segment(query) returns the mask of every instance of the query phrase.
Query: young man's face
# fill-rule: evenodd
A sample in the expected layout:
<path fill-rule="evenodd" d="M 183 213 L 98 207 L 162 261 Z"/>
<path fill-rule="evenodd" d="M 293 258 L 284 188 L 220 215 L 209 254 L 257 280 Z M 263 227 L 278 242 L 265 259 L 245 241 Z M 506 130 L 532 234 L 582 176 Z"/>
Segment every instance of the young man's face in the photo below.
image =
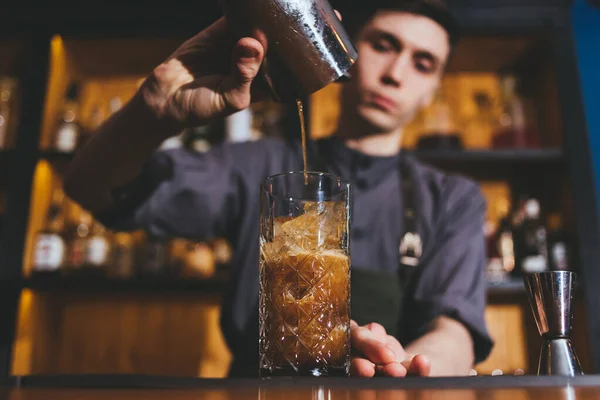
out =
<path fill-rule="evenodd" d="M 434 95 L 443 72 L 450 50 L 447 32 L 436 22 L 426 17 L 395 11 L 385 11 L 377 14 L 364 26 L 355 42 L 358 52 L 358 58 L 352 72 L 353 79 L 344 85 L 343 99 L 345 111 L 356 115 L 371 128 L 371 132 L 391 132 L 408 123 L 420 109 L 429 105 Z"/>

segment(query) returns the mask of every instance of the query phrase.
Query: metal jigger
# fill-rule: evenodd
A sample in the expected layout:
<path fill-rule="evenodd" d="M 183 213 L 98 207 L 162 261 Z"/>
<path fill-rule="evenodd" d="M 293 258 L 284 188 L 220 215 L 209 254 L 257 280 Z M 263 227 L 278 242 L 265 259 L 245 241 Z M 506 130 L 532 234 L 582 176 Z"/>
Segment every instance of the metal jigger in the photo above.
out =
<path fill-rule="evenodd" d="M 552 375 L 573 376 L 583 374 L 579 361 L 571 343 L 570 336 L 572 328 L 572 301 L 575 288 L 576 274 L 568 271 L 554 271 L 529 274 L 524 278 L 529 300 L 539 332 L 543 339 L 537 373 L 539 375 Z"/>

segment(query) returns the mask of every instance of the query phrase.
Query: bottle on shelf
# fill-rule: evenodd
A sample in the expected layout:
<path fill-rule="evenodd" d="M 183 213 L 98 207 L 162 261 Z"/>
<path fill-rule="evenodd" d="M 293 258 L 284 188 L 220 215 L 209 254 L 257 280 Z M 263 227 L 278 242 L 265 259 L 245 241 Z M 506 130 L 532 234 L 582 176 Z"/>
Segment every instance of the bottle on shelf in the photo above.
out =
<path fill-rule="evenodd" d="M 64 206 L 65 196 L 62 188 L 56 188 L 53 193 L 51 203 L 47 213 L 45 225 L 41 230 L 36 233 L 34 241 L 33 270 L 33 274 L 44 273 L 57 274 L 61 272 L 65 262 L 66 244 L 63 236 L 64 222 Z"/>
<path fill-rule="evenodd" d="M 495 128 L 497 118 L 494 113 L 495 105 L 491 95 L 485 91 L 475 91 L 472 96 L 475 111 L 473 115 L 468 121 L 464 133 L 465 145 L 469 148 L 476 148 L 489 149 L 491 145 L 491 141 L 492 133 Z"/>
<path fill-rule="evenodd" d="M 78 98 L 79 100 L 79 84 L 76 82 L 72 82 L 69 87 L 66 93 L 61 120 L 59 122 L 54 135 L 53 146 L 54 150 L 61 152 L 73 152 L 77 147 L 79 139 L 80 141 L 81 129 L 78 113 L 79 109 Z"/>
<path fill-rule="evenodd" d="M 517 269 L 520 274 L 525 274 L 548 271 L 547 234 L 546 229 L 540 218 L 540 204 L 538 200 L 534 198 L 528 198 L 524 204 L 524 220 L 516 238 L 517 250 L 517 260 L 519 268 Z"/>
<path fill-rule="evenodd" d="M 283 129 L 284 130 L 283 126 L 286 110 L 282 104 L 271 100 L 266 100 L 252 104 L 250 108 L 252 117 L 249 140 L 258 140 L 264 137 L 284 137 Z"/>
<path fill-rule="evenodd" d="M 204 279 L 212 277 L 216 271 L 215 261 L 213 253 L 209 245 L 203 242 L 197 242 L 187 241 L 186 247 L 183 259 L 183 263 L 181 271 L 183 276 Z"/>
<path fill-rule="evenodd" d="M 204 126 L 194 127 L 186 129 L 181 136 L 181 140 L 183 147 L 196 152 L 203 153 L 209 151 L 211 148 L 210 137 L 210 125 L 206 125 Z"/>
<path fill-rule="evenodd" d="M 212 252 L 213 252 L 216 265 L 220 267 L 227 267 L 230 263 L 232 258 L 233 252 L 230 243 L 226 239 L 218 238 L 213 240 L 211 244 Z"/>
<path fill-rule="evenodd" d="M 254 128 L 254 113 L 252 108 L 247 108 L 235 113 L 225 118 L 224 125 L 224 130 L 225 140 L 229 142 L 240 142 L 253 141 L 261 138 L 262 134 L 263 133 Z"/>
<path fill-rule="evenodd" d="M 0 78 L 0 149 L 4 149 L 8 146 L 8 142 L 12 133 L 12 128 L 13 124 L 12 117 L 12 102 L 15 84 L 13 80 L 9 78 Z"/>
<path fill-rule="evenodd" d="M 515 268 L 515 258 L 514 235 L 514 228 L 508 214 L 500 219 L 495 237 L 495 241 L 503 271 L 508 274 L 512 273 Z"/>
<path fill-rule="evenodd" d="M 463 148 L 463 144 L 459 132 L 457 132 L 455 123 L 452 116 L 452 110 L 443 90 L 439 89 L 437 92 L 434 100 L 430 108 L 426 111 L 423 131 L 419 136 L 417 144 L 417 149 L 422 150 L 447 150 L 445 149 L 459 150 Z"/>
<path fill-rule="evenodd" d="M 484 233 L 487 261 L 486 271 L 487 281 L 493 283 L 498 283 L 503 280 L 499 273 L 498 265 L 499 259 L 495 243 L 495 223 L 492 218 L 485 221 L 483 229 Z"/>
<path fill-rule="evenodd" d="M 501 80 L 502 104 L 502 112 L 498 122 L 498 128 L 494 134 L 492 146 L 495 148 L 514 148 L 518 149 L 529 148 L 538 148 L 541 146 L 540 137 L 538 133 L 527 119 L 524 101 L 517 91 L 517 78 L 511 75 L 507 75 Z"/>
<path fill-rule="evenodd" d="M 86 243 L 85 260 L 86 271 L 95 275 L 105 275 L 110 263 L 111 247 L 111 243 L 109 235 L 105 227 L 99 221 L 93 221 L 90 235 Z"/>
<path fill-rule="evenodd" d="M 77 144 L 78 148 L 82 147 L 91 137 L 104 121 L 105 117 L 104 113 L 102 109 L 99 104 L 92 105 L 92 107 L 86 129 L 82 129 L 80 133 L 80 137 Z"/>
<path fill-rule="evenodd" d="M 563 223 L 561 215 L 558 213 L 551 213 L 548 218 L 548 253 L 550 268 L 556 271 L 564 271 L 573 270 L 572 259 L 572 242 L 570 236 L 563 227 Z"/>
<path fill-rule="evenodd" d="M 111 263 L 108 272 L 111 277 L 119 279 L 130 279 L 134 277 L 135 273 L 135 255 L 136 251 L 134 238 L 131 234 L 123 232 L 115 232 L 113 236 L 114 237 L 113 244 L 113 251 Z"/>
<path fill-rule="evenodd" d="M 109 111 L 109 116 L 111 116 L 122 108 L 123 104 L 123 103 L 122 99 L 118 96 L 113 96 L 109 101 L 108 107 Z"/>
<path fill-rule="evenodd" d="M 70 237 L 68 248 L 68 254 L 66 266 L 67 271 L 71 273 L 80 273 L 86 265 L 86 249 L 88 245 L 92 221 L 93 220 L 91 214 L 85 210 L 80 210 L 78 221 Z"/>
<path fill-rule="evenodd" d="M 146 235 L 145 242 L 142 248 L 141 264 L 139 267 L 139 275 L 153 277 L 162 276 L 166 275 L 166 271 L 169 263 L 169 244 L 167 240 L 156 236 L 149 232 Z"/>
<path fill-rule="evenodd" d="M 513 235 L 514 228 L 513 223 L 513 217 L 511 214 L 509 201 L 505 198 L 499 198 L 491 204 L 493 214 L 492 218 L 496 221 L 487 221 L 484 227 L 485 236 L 487 245 L 486 246 L 489 258 L 488 267 L 488 279 L 494 283 L 501 283 L 508 280 L 515 267 L 515 263 Z"/>

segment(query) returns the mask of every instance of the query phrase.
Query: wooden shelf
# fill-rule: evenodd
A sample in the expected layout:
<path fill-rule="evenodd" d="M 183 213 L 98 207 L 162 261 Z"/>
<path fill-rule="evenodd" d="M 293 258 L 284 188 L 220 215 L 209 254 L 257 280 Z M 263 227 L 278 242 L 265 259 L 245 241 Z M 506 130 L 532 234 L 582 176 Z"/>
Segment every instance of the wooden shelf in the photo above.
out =
<path fill-rule="evenodd" d="M 112 293 L 116 292 L 123 293 L 186 293 L 219 294 L 224 292 L 228 279 L 228 273 L 219 273 L 214 278 L 204 279 L 194 279 L 163 277 L 147 277 L 124 280 L 101 277 L 77 276 L 68 277 L 58 276 L 33 276 L 22 281 L 22 287 L 37 292 L 82 293 Z"/>
<path fill-rule="evenodd" d="M 39 153 L 39 158 L 48 160 L 49 161 L 53 161 L 68 162 L 74 158 L 74 152 L 63 152 L 52 150 L 41 150 Z"/>
<path fill-rule="evenodd" d="M 410 152 L 423 161 L 436 162 L 455 162 L 475 164 L 488 163 L 486 164 L 499 163 L 559 163 L 564 161 L 564 156 L 560 149 L 551 148 L 547 149 L 529 149 L 477 150 L 410 150 Z"/>
<path fill-rule="evenodd" d="M 553 148 L 546 149 L 516 149 L 496 150 L 492 149 L 488 150 L 484 149 L 480 150 L 417 150 L 407 149 L 402 151 L 415 155 L 418 158 L 423 161 L 435 163 L 448 163 L 491 164 L 504 163 L 508 164 L 521 163 L 563 163 L 565 159 L 561 149 Z M 40 158 L 52 161 L 68 161 L 72 160 L 74 156 L 74 152 L 62 152 L 51 150 L 43 150 L 39 154 Z"/>
<path fill-rule="evenodd" d="M 1 286 L 7 288 L 16 285 L 39 292 L 51 292 L 55 291 L 64 292 L 180 292 L 194 291 L 199 292 L 222 293 L 226 286 L 230 275 L 224 272 L 208 279 L 147 277 L 124 280 L 101 277 L 94 278 L 81 276 L 66 277 L 60 276 L 35 276 L 19 281 L 5 281 Z M 511 279 L 501 283 L 487 283 L 487 293 L 491 295 L 502 294 L 525 294 L 525 287 L 523 281 L 518 279 Z"/>
<path fill-rule="evenodd" d="M 499 283 L 495 283 L 487 282 L 487 294 L 491 296 L 502 295 L 525 295 L 526 291 L 524 283 L 522 279 L 511 278 L 506 281 Z"/>
<path fill-rule="evenodd" d="M 95 277 L 75 276 L 71 277 L 53 276 L 35 276 L 23 280 L 21 286 L 38 292 L 50 292 L 55 291 L 68 292 L 170 292 L 191 291 L 220 293 L 225 289 L 228 279 L 228 274 L 223 273 L 213 278 L 207 279 L 173 278 L 148 277 L 125 280 L 114 279 L 103 277 Z M 487 283 L 488 294 L 525 294 L 525 288 L 522 280 L 512 279 L 501 283 Z"/>
<path fill-rule="evenodd" d="M 562 174 L 567 171 L 567 161 L 562 151 L 557 148 L 544 149 L 471 150 L 407 150 L 421 161 L 449 172 L 463 173 L 475 179 L 486 180 L 508 180 L 536 177 L 550 174 L 554 176 Z"/>

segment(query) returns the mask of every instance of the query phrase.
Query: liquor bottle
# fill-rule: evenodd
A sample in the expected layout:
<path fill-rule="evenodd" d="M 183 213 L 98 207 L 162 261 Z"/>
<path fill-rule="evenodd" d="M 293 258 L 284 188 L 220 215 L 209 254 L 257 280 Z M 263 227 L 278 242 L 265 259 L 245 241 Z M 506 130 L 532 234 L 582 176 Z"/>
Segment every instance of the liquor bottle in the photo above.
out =
<path fill-rule="evenodd" d="M 159 150 L 162 151 L 173 149 L 177 149 L 185 147 L 184 144 L 184 140 L 186 133 L 187 130 L 183 131 L 177 135 L 169 138 L 163 141 L 159 147 Z"/>
<path fill-rule="evenodd" d="M 12 80 L 5 78 L 0 80 L 0 149 L 7 148 L 9 137 L 11 133 L 12 123 L 11 106 L 11 102 L 13 95 L 14 84 Z"/>
<path fill-rule="evenodd" d="M 278 102 L 271 100 L 268 100 L 255 103 L 249 108 L 252 118 L 249 136 L 249 140 L 258 140 L 264 137 L 282 137 L 284 128 L 283 126 L 286 113 L 285 106 Z"/>
<path fill-rule="evenodd" d="M 220 267 L 226 267 L 230 264 L 232 257 L 232 249 L 230 244 L 227 240 L 223 239 L 216 239 L 211 242 L 212 251 L 214 255 L 215 263 Z"/>
<path fill-rule="evenodd" d="M 143 249 L 142 260 L 139 271 L 141 276 L 161 276 L 166 274 L 166 269 L 168 265 L 168 244 L 167 240 L 158 237 L 149 232 L 148 231 Z"/>
<path fill-rule="evenodd" d="M 188 241 L 184 255 L 184 262 L 182 270 L 184 276 L 206 279 L 214 276 L 216 269 L 214 257 L 212 250 L 206 243 L 200 242 L 194 242 Z"/>
<path fill-rule="evenodd" d="M 118 96 L 113 96 L 109 101 L 108 107 L 109 111 L 109 116 L 111 116 L 122 108 L 123 104 L 122 99 Z"/>
<path fill-rule="evenodd" d="M 475 111 L 474 115 L 468 120 L 464 134 L 465 146 L 469 148 L 478 148 L 489 149 L 491 146 L 491 140 L 493 131 L 496 127 L 497 118 L 494 113 L 494 103 L 490 94 L 484 91 L 476 91 L 472 98 Z"/>
<path fill-rule="evenodd" d="M 530 122 L 527 120 L 524 101 L 517 92 L 517 79 L 513 76 L 507 76 L 502 79 L 502 96 L 503 110 L 498 122 L 499 126 L 493 137 L 493 148 L 540 148 L 540 139 L 539 135 L 531 126 Z"/>
<path fill-rule="evenodd" d="M 77 146 L 79 148 L 83 147 L 86 143 L 101 125 L 104 121 L 105 117 L 102 108 L 96 103 L 92 108 L 90 114 L 88 122 L 86 128 L 81 130 Z"/>
<path fill-rule="evenodd" d="M 86 263 L 86 250 L 90 233 L 92 221 L 92 217 L 90 213 L 84 210 L 81 210 L 77 224 L 70 238 L 70 242 L 68 247 L 67 268 L 68 272 L 73 273 L 81 273 Z"/>
<path fill-rule="evenodd" d="M 514 234 L 514 228 L 511 222 L 510 216 L 508 215 L 500 219 L 496 233 L 495 238 L 497 249 L 503 270 L 507 273 L 512 273 L 515 268 L 515 257 Z"/>
<path fill-rule="evenodd" d="M 547 231 L 540 219 L 540 205 L 538 200 L 531 198 L 524 203 L 524 218 L 520 233 L 518 237 L 519 241 L 519 252 L 518 259 L 520 263 L 521 273 L 526 274 L 546 271 L 548 267 L 547 238 Z"/>
<path fill-rule="evenodd" d="M 484 224 L 483 231 L 484 229 L 484 235 L 486 246 L 487 261 L 486 272 L 486 276 L 488 283 L 497 284 L 504 281 L 506 273 L 502 267 L 500 256 L 496 242 L 496 222 L 489 218 Z"/>
<path fill-rule="evenodd" d="M 194 127 L 186 129 L 181 137 L 181 140 L 184 147 L 195 152 L 204 153 L 210 150 L 211 144 L 209 139 L 210 131 L 210 125 L 206 125 L 204 126 Z"/>
<path fill-rule="evenodd" d="M 122 232 L 118 232 L 114 233 L 113 251 L 111 266 L 109 270 L 112 277 L 120 279 L 131 279 L 135 274 L 135 245 L 133 236 L 131 234 Z"/>
<path fill-rule="evenodd" d="M 562 271 L 573 270 L 571 255 L 572 255 L 572 242 L 570 237 L 564 229 L 561 216 L 557 213 L 551 213 L 548 218 L 548 253 L 550 268 L 553 270 Z"/>
<path fill-rule="evenodd" d="M 80 139 L 81 127 L 78 118 L 78 107 L 79 87 L 78 83 L 73 82 L 69 87 L 66 94 L 62 117 L 58 124 L 55 132 L 53 146 L 55 150 L 62 152 L 71 152 L 75 150 Z"/>
<path fill-rule="evenodd" d="M 105 275 L 110 262 L 111 244 L 109 235 L 105 227 L 97 221 L 93 221 L 92 226 L 91 233 L 86 243 L 85 264 L 87 272 L 96 275 Z"/>
<path fill-rule="evenodd" d="M 455 124 L 452 115 L 452 111 L 443 91 L 439 89 L 431 106 L 426 112 L 425 117 L 424 131 L 420 135 L 417 145 L 418 150 L 463 149 L 463 144 L 460 135 L 456 130 Z"/>
<path fill-rule="evenodd" d="M 65 242 L 63 235 L 64 222 L 63 207 L 65 196 L 61 187 L 54 190 L 50 206 L 47 213 L 46 219 L 46 223 L 43 229 L 36 233 L 34 241 L 33 268 L 33 273 L 46 273 L 55 274 L 60 273 L 64 266 L 65 256 Z"/>
<path fill-rule="evenodd" d="M 229 142 L 245 142 L 254 140 L 255 136 L 258 132 L 253 131 L 253 112 L 251 108 L 247 108 L 235 113 L 225 118 L 224 124 L 225 140 Z"/>

